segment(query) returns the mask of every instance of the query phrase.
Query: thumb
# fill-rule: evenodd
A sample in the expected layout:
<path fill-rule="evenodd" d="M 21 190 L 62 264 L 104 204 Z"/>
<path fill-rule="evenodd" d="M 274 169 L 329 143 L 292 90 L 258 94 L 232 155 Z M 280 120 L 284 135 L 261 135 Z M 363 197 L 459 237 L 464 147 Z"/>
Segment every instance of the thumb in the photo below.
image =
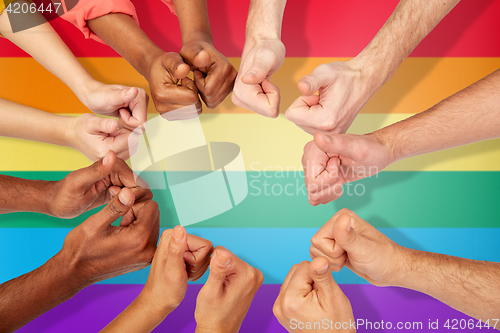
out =
<path fill-rule="evenodd" d="M 210 271 L 209 276 L 205 285 L 212 290 L 212 293 L 222 294 L 227 275 L 232 266 L 233 262 L 232 253 L 224 248 L 218 247 L 215 251 L 212 257 L 210 265 Z"/>
<path fill-rule="evenodd" d="M 271 70 L 275 64 L 276 56 L 272 51 L 266 50 L 259 50 L 256 54 L 253 63 L 242 77 L 242 82 L 246 84 L 257 84 L 263 82 L 269 75 Z"/>
<path fill-rule="evenodd" d="M 91 187 L 96 185 L 97 182 L 106 177 L 110 175 L 115 165 L 116 161 L 116 156 L 115 152 L 110 150 L 106 154 L 102 159 L 95 162 L 90 166 L 76 171 L 78 174 L 78 181 L 83 188 L 87 189 Z"/>
<path fill-rule="evenodd" d="M 338 245 L 344 249 L 348 254 L 351 252 L 355 252 L 361 248 L 363 240 L 359 235 L 359 233 L 363 227 L 358 219 L 356 219 L 348 213 L 342 213 L 335 221 L 332 228 L 333 237 Z"/>
<path fill-rule="evenodd" d="M 177 225 L 174 229 L 170 238 L 168 249 L 168 254 L 166 262 L 166 267 L 168 267 L 168 274 L 172 274 L 174 277 L 185 275 L 187 274 L 186 269 L 184 258 L 184 254 L 187 248 L 187 233 L 184 227 Z"/>
<path fill-rule="evenodd" d="M 321 87 L 325 87 L 331 84 L 333 81 L 332 77 L 326 74 L 324 70 L 319 70 L 317 67 L 312 74 L 305 76 L 299 80 L 298 84 L 298 88 L 301 93 L 308 96 L 313 94 L 318 91 Z"/>
<path fill-rule="evenodd" d="M 192 43 L 182 48 L 180 53 L 182 57 L 186 62 L 195 67 L 200 68 L 208 67 L 211 62 L 211 58 L 208 52 L 204 50 L 203 46 L 197 43 Z"/>
<path fill-rule="evenodd" d="M 119 120 L 114 119 L 110 119 L 102 118 L 95 116 L 90 118 L 89 118 L 87 122 L 88 127 L 87 130 L 91 133 L 101 132 L 104 133 L 113 133 L 117 131 L 119 126 L 118 121 Z"/>
<path fill-rule="evenodd" d="M 319 149 L 329 154 L 349 156 L 356 150 L 354 146 L 354 142 L 353 138 L 348 136 L 344 134 L 338 134 L 326 135 L 318 132 L 314 134 L 314 141 Z"/>
<path fill-rule="evenodd" d="M 122 188 L 120 192 L 112 198 L 108 204 L 100 211 L 87 220 L 90 223 L 94 224 L 95 227 L 103 227 L 105 228 L 122 216 L 126 214 L 132 207 L 135 201 L 135 197 L 131 190 L 127 188 Z"/>
<path fill-rule="evenodd" d="M 309 266 L 309 272 L 310 276 L 314 282 L 315 287 L 320 295 L 319 298 L 320 302 L 325 302 L 328 304 L 322 304 L 322 306 L 331 307 L 333 306 L 331 300 L 334 299 L 339 292 L 343 293 L 338 285 L 334 280 L 331 273 L 328 259 L 324 257 L 315 257 Z"/>

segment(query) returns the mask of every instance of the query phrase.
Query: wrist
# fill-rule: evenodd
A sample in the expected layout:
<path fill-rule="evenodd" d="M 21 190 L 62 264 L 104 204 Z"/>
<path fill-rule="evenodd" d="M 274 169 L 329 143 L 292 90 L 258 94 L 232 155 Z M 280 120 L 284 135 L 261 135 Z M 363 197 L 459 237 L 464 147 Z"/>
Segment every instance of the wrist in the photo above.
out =
<path fill-rule="evenodd" d="M 45 263 L 44 267 L 46 264 L 50 271 L 54 272 L 57 271 L 57 275 L 61 282 L 60 286 L 60 290 L 65 294 L 70 294 L 74 295 L 79 291 L 91 284 L 84 279 L 82 279 L 79 273 L 78 266 L 77 262 L 70 256 L 65 252 L 63 247 L 63 249 Z"/>
<path fill-rule="evenodd" d="M 398 264 L 394 268 L 395 272 L 391 280 L 385 285 L 390 286 L 414 289 L 411 282 L 415 277 L 416 271 L 415 273 L 416 268 L 415 264 L 418 260 L 418 256 L 421 251 L 419 251 L 401 246 L 396 244 L 397 248 L 397 255 L 395 259 Z"/>
<path fill-rule="evenodd" d="M 75 92 L 80 101 L 88 108 L 90 109 L 89 104 L 89 96 L 95 91 L 101 87 L 105 85 L 105 84 L 96 80 L 92 78 L 90 78 L 80 83 L 80 88 L 78 92 Z"/>
<path fill-rule="evenodd" d="M 152 317 L 157 318 L 161 321 L 177 308 L 177 305 L 165 305 L 158 302 L 158 298 L 153 296 L 147 289 L 146 284 L 145 286 L 135 301 L 138 304 L 140 304 L 141 308 L 147 309 L 148 314 Z"/>
<path fill-rule="evenodd" d="M 201 31 L 197 32 L 188 34 L 188 36 L 183 36 L 182 39 L 182 44 L 185 45 L 195 42 L 205 42 L 211 45 L 213 45 L 213 40 L 211 32 L 204 32 Z"/>
<path fill-rule="evenodd" d="M 386 153 L 386 162 L 387 160 L 386 167 L 400 159 L 397 154 L 395 147 L 395 143 L 390 133 L 385 127 L 381 129 L 376 131 L 368 134 L 380 143 L 383 147 Z"/>

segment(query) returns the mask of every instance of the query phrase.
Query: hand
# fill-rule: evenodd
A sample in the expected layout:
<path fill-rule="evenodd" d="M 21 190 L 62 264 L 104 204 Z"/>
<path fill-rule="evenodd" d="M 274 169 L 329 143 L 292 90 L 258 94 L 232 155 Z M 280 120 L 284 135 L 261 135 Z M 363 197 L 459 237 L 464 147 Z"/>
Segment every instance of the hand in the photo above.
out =
<path fill-rule="evenodd" d="M 268 117 L 275 118 L 279 116 L 280 96 L 280 92 L 279 88 L 270 82 L 272 74 L 280 68 L 285 58 L 285 48 L 282 42 L 278 39 L 269 39 L 253 41 L 253 39 L 246 42 L 243 53 L 239 73 L 236 79 L 232 100 L 235 105 L 245 108 L 257 113 Z"/>
<path fill-rule="evenodd" d="M 148 306 L 157 306 L 158 312 L 165 316 L 177 308 L 183 299 L 186 293 L 188 280 L 194 281 L 200 278 L 204 274 L 208 267 L 213 249 L 212 243 L 202 238 L 188 234 L 182 226 L 177 226 L 173 229 L 165 230 L 162 235 L 154 257 L 148 279 L 140 296 Z"/>
<path fill-rule="evenodd" d="M 71 124 L 68 129 L 68 134 L 70 146 L 80 151 L 93 162 L 104 157 L 107 152 L 111 150 L 115 152 L 118 158 L 125 160 L 129 159 L 130 157 L 137 149 L 138 144 L 130 146 L 131 143 L 137 143 L 137 131 L 133 132 L 125 128 L 118 128 L 119 124 L 118 120 L 102 118 L 89 114 L 83 114 L 83 115 L 73 118 Z"/>
<path fill-rule="evenodd" d="M 198 117 L 202 110 L 202 106 L 198 96 L 198 90 L 195 84 L 191 79 L 187 78 L 190 68 L 183 60 L 179 54 L 171 52 L 167 53 L 163 52 L 153 57 L 146 75 L 146 78 L 149 83 L 152 97 L 156 108 L 162 117 L 168 120 L 178 120 L 194 118 Z M 177 84 L 180 80 L 180 85 Z"/>
<path fill-rule="evenodd" d="M 305 145 L 302 159 L 309 202 L 314 206 L 328 203 L 341 197 L 343 193 L 342 188 L 344 184 L 375 175 L 394 161 L 393 154 L 382 136 L 375 132 L 367 135 L 335 134 L 324 136 L 320 133 L 314 134 L 314 140 Z"/>
<path fill-rule="evenodd" d="M 213 109 L 219 105 L 233 89 L 235 79 L 237 75 L 237 71 L 228 60 L 228 59 L 215 49 L 212 44 L 201 41 L 188 43 L 182 47 L 180 54 L 186 63 L 190 65 L 194 76 L 194 81 L 204 102 L 208 108 Z"/>
<path fill-rule="evenodd" d="M 144 196 L 140 197 L 141 190 L 137 188 L 132 189 L 124 188 L 115 195 L 108 205 L 99 212 L 89 218 L 70 232 L 65 239 L 63 247 L 60 253 L 75 270 L 74 278 L 78 280 L 85 286 L 99 281 L 142 269 L 148 266 L 153 258 L 159 233 L 159 212 L 157 203 Z M 123 216 L 120 226 L 112 226 L 111 223 Z"/>
<path fill-rule="evenodd" d="M 110 150 L 103 159 L 96 162 L 90 166 L 70 173 L 63 179 L 53 183 L 47 195 L 50 199 L 50 203 L 47 214 L 60 218 L 73 218 L 89 210 L 104 204 L 119 192 L 120 188 L 125 187 L 133 188 L 138 186 L 135 179 L 133 172 L 123 160 L 117 159 L 115 153 Z M 148 189 L 144 188 L 140 188 L 136 190 L 141 192 L 145 195 L 152 195 Z M 143 181 L 137 178 L 142 187 L 148 187 Z"/>
<path fill-rule="evenodd" d="M 93 112 L 100 115 L 107 116 L 117 117 L 120 122 L 119 126 L 124 127 L 132 131 L 147 121 L 147 110 L 149 97 L 143 89 L 134 87 L 128 87 L 120 85 L 108 85 L 94 80 L 91 86 L 86 88 L 86 93 L 83 99 L 83 103 Z"/>
<path fill-rule="evenodd" d="M 375 285 L 382 286 L 399 285 L 396 274 L 403 271 L 405 259 L 405 249 L 392 241 L 374 227 L 347 209 L 342 209 L 329 220 L 312 238 L 310 251 L 311 259 L 319 256 L 328 258 L 331 270 L 338 271 L 345 265 L 355 273 Z"/>
<path fill-rule="evenodd" d="M 331 273 L 328 269 L 328 260 L 322 256 L 312 260 L 312 262 L 304 261 L 299 264 L 294 265 L 286 277 L 274 306 L 273 311 L 280 324 L 289 332 L 356 332 L 354 319 L 351 305 L 348 299 L 334 280 Z M 320 323 L 321 327 L 313 326 L 315 322 Z"/>
<path fill-rule="evenodd" d="M 290 105 L 286 112 L 286 117 L 309 134 L 313 134 L 319 131 L 325 134 L 334 134 L 345 133 L 350 126 L 361 109 L 367 102 L 380 86 L 378 79 L 374 79 L 368 72 L 365 65 L 361 64 L 355 58 L 346 62 L 335 62 L 318 66 L 311 75 L 303 77 L 298 84 L 299 90 L 303 95 Z M 320 95 L 314 95 L 317 91 Z"/>
<path fill-rule="evenodd" d="M 219 246 L 215 248 L 210 264 L 210 273 L 207 281 L 198 294 L 195 313 L 195 317 L 197 324 L 196 332 L 214 332 L 225 333 L 238 332 L 243 320 L 258 289 L 261 285 L 263 281 L 263 274 L 257 269 L 252 267 L 237 257 L 225 248 Z"/>

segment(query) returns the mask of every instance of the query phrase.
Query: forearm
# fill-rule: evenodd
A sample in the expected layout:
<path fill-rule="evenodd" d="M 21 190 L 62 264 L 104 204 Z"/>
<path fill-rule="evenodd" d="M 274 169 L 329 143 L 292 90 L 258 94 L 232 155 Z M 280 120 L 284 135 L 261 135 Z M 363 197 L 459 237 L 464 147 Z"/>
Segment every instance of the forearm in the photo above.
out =
<path fill-rule="evenodd" d="M 398 286 L 422 292 L 431 296 L 466 314 L 484 322 L 490 319 L 490 324 L 494 324 L 491 319 L 500 319 L 500 299 L 497 294 L 500 289 L 500 263 L 471 260 L 428 252 L 405 249 L 406 254 L 403 269 L 399 275 Z"/>
<path fill-rule="evenodd" d="M 85 94 L 99 83 L 93 79 L 89 73 L 72 53 L 53 29 L 49 23 L 47 23 L 41 14 L 37 13 L 17 14 L 23 15 L 22 19 L 27 22 L 33 22 L 32 28 L 19 32 L 13 33 L 8 20 L 7 13 L 4 11 L 0 17 L 0 33 L 6 38 L 31 55 L 35 60 L 65 83 L 77 96 L 85 105 Z"/>
<path fill-rule="evenodd" d="M 366 71 L 372 74 L 376 83 L 377 89 L 390 79 L 396 71 L 399 66 L 414 49 L 454 7 L 460 0 L 401 0 L 396 8 L 387 21 L 368 45 L 358 56 L 352 59 L 357 63 Z"/>
<path fill-rule="evenodd" d="M 142 30 L 136 22 L 129 15 L 117 13 L 112 13 L 87 21 L 88 27 L 131 64 L 141 75 L 146 76 L 151 60 L 157 55 L 163 52 Z"/>
<path fill-rule="evenodd" d="M 246 27 L 246 41 L 253 39 L 277 39 L 281 40 L 281 34 L 283 15 L 286 3 L 286 0 L 251 0 Z"/>
<path fill-rule="evenodd" d="M 206 0 L 173 0 L 174 3 L 181 31 L 183 45 L 185 45 L 195 41 L 203 41 L 211 44 L 213 43 L 207 8 Z"/>
<path fill-rule="evenodd" d="M 53 198 L 50 197 L 50 192 L 56 186 L 54 182 L 38 180 L 30 180 L 1 175 L 0 176 L 0 214 L 16 212 L 34 212 L 46 214 L 50 214 L 50 202 Z"/>
<path fill-rule="evenodd" d="M 500 137 L 500 96 L 497 92 L 500 88 L 500 70 L 497 71 L 450 97 L 426 111 L 373 133 L 383 140 L 391 153 L 393 162 L 402 159 L 417 155 L 428 153 L 481 141 Z"/>
<path fill-rule="evenodd" d="M 86 286 L 78 281 L 77 277 L 73 274 L 74 268 L 72 267 L 70 258 L 62 258 L 61 252 L 57 254 L 43 265 L 35 270 L 0 285 L 0 332 L 13 332 L 42 314 L 70 298 Z"/>
<path fill-rule="evenodd" d="M 150 301 L 143 298 L 141 293 L 131 304 L 101 331 L 101 333 L 110 332 L 129 332 L 133 333 L 150 332 L 162 322 L 171 311 L 159 311 L 155 304 Z"/>
<path fill-rule="evenodd" d="M 68 134 L 71 121 L 74 117 L 62 116 L 49 113 L 2 99 L 0 99 L 0 118 L 3 120 L 0 123 L 0 136 L 31 140 L 64 146 L 71 146 Z"/>

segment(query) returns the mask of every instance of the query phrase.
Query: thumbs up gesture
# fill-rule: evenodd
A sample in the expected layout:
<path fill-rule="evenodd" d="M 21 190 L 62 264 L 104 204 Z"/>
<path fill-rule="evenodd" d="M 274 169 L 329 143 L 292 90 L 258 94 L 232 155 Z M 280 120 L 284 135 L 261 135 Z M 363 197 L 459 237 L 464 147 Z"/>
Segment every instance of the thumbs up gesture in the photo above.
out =
<path fill-rule="evenodd" d="M 273 308 L 274 314 L 283 327 L 289 332 L 355 332 L 355 323 L 351 306 L 348 299 L 334 280 L 329 269 L 329 261 L 324 257 L 317 257 L 310 262 L 304 261 L 293 266 L 285 279 Z"/>
<path fill-rule="evenodd" d="M 257 269 L 252 267 L 223 247 L 219 246 L 215 248 L 210 264 L 210 273 L 207 282 L 200 291 L 198 295 L 195 313 L 195 317 L 197 324 L 196 332 L 199 333 L 225 332 L 230 333 L 238 331 L 256 293 L 263 281 L 263 274 Z"/>
<path fill-rule="evenodd" d="M 331 271 L 339 271 L 344 265 L 369 282 L 378 286 L 395 286 L 400 285 L 398 278 L 398 272 L 404 272 L 404 263 L 407 257 L 405 253 L 406 249 L 395 243 L 370 224 L 362 219 L 353 212 L 347 209 L 342 209 L 329 220 L 312 238 L 310 252 L 311 258 L 324 257 L 328 258 Z"/>

